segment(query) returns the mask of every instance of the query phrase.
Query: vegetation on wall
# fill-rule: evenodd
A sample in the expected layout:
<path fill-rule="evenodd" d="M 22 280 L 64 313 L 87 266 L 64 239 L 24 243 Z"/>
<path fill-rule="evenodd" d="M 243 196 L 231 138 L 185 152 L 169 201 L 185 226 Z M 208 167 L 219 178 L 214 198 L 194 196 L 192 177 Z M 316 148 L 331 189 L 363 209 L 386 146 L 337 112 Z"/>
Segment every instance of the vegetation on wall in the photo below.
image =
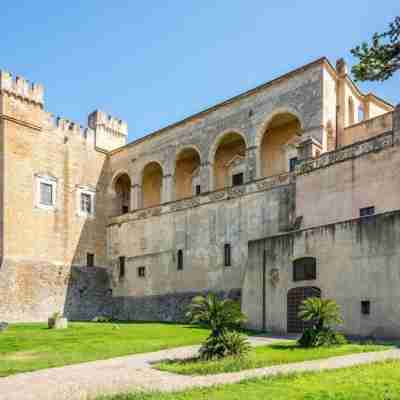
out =
<path fill-rule="evenodd" d="M 352 55 L 358 58 L 359 62 L 352 67 L 352 72 L 356 79 L 360 81 L 384 81 L 390 78 L 396 71 L 400 69 L 400 16 L 397 16 L 392 23 L 390 23 L 389 28 L 386 32 L 380 33 L 375 33 L 372 38 L 371 44 L 365 42 L 351 50 Z"/>

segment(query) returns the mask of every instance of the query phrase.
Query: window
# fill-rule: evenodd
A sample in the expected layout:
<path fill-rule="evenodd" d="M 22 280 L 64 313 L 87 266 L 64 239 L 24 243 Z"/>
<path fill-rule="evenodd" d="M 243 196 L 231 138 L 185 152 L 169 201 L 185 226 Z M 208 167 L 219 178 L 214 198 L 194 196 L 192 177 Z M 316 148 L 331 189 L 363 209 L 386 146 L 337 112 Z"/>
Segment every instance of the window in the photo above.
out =
<path fill-rule="evenodd" d="M 199 184 L 195 186 L 195 191 L 196 195 L 200 195 L 201 193 L 201 187 Z"/>
<path fill-rule="evenodd" d="M 87 186 L 77 186 L 77 199 L 78 215 L 84 217 L 93 216 L 95 209 L 95 189 Z"/>
<path fill-rule="evenodd" d="M 95 258 L 94 254 L 90 253 L 87 253 L 87 266 L 89 267 L 93 267 L 95 264 L 94 258 Z"/>
<path fill-rule="evenodd" d="M 360 211 L 360 217 L 365 217 L 370 216 L 375 214 L 375 208 L 374 206 L 370 206 L 370 207 L 361 208 Z"/>
<path fill-rule="evenodd" d="M 138 266 L 137 273 L 139 278 L 144 278 L 146 274 L 146 268 L 143 266 L 139 267 Z"/>
<path fill-rule="evenodd" d="M 177 269 L 179 270 L 183 270 L 183 252 L 180 248 L 177 253 Z"/>
<path fill-rule="evenodd" d="M 292 157 L 294 158 L 290 158 L 289 163 L 289 171 L 292 172 L 294 171 L 297 163 L 298 158 L 296 157 Z"/>
<path fill-rule="evenodd" d="M 56 204 L 56 185 L 57 181 L 55 178 L 48 176 L 44 176 L 36 175 L 36 206 L 40 208 L 49 209 L 54 209 Z"/>
<path fill-rule="evenodd" d="M 224 246 L 224 266 L 229 267 L 227 266 L 231 266 L 231 245 L 228 243 L 227 242 Z"/>
<path fill-rule="evenodd" d="M 119 259 L 119 278 L 122 279 L 125 277 L 125 256 L 120 256 Z"/>
<path fill-rule="evenodd" d="M 81 211 L 88 214 L 92 213 L 92 198 L 89 194 L 85 193 L 81 193 Z"/>
<path fill-rule="evenodd" d="M 129 206 L 125 205 L 123 205 L 122 208 L 122 214 L 125 214 L 129 212 Z"/>
<path fill-rule="evenodd" d="M 243 173 L 237 173 L 232 176 L 232 186 L 242 185 L 244 181 L 244 177 Z"/>
<path fill-rule="evenodd" d="M 41 182 L 40 185 L 40 203 L 47 206 L 52 206 L 53 204 L 53 186 L 50 184 L 45 182 Z"/>
<path fill-rule="evenodd" d="M 370 301 L 361 301 L 361 311 L 362 315 L 370 315 Z"/>
<path fill-rule="evenodd" d="M 298 259 L 293 262 L 293 281 L 297 281 L 314 280 L 316 279 L 316 259 L 313 257 L 304 257 L 299 259 Z"/>

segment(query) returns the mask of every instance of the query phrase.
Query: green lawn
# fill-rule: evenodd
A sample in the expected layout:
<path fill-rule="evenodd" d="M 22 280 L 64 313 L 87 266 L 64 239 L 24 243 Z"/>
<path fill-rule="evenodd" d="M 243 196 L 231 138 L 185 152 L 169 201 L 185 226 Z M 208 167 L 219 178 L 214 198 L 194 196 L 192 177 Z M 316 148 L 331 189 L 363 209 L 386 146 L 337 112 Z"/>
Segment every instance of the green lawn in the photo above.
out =
<path fill-rule="evenodd" d="M 197 344 L 207 337 L 209 331 L 186 325 L 153 323 L 70 323 L 69 328 L 65 330 L 49 330 L 45 324 L 12 324 L 8 330 L 0 334 L 0 377 L 18 373 L 59 366 L 138 353 L 149 352 L 174 347 Z"/>
<path fill-rule="evenodd" d="M 400 400 L 400 362 L 396 361 L 337 370 L 269 378 L 248 380 L 237 384 L 220 386 L 204 389 L 198 389 L 177 393 L 162 394 L 140 393 L 136 394 L 106 397 L 96 400 L 224 400 L 340 400 Z"/>
<path fill-rule="evenodd" d="M 170 360 L 155 365 L 156 368 L 165 371 L 188 375 L 203 375 L 230 372 L 234 372 L 246 369 L 259 368 L 274 365 L 299 362 L 309 360 L 313 360 L 355 353 L 386 350 L 391 346 L 379 345 L 349 344 L 340 346 L 330 347 L 324 347 L 308 349 L 297 347 L 295 341 L 281 343 L 259 347 L 251 349 L 248 355 L 242 359 L 229 357 L 221 360 L 213 361 L 201 361 L 197 359 L 185 360 Z"/>

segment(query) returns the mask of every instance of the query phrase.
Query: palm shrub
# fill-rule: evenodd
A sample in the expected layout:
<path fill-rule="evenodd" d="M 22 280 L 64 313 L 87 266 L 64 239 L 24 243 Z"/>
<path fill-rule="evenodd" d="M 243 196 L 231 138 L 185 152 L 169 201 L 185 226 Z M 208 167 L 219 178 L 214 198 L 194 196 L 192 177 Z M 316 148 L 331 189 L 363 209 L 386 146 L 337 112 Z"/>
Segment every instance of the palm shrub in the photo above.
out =
<path fill-rule="evenodd" d="M 211 293 L 206 296 L 196 296 L 192 301 L 188 308 L 187 317 L 190 322 L 196 324 L 209 328 L 211 332 L 209 336 L 200 348 L 200 358 L 207 360 L 224 357 L 229 355 L 236 356 L 243 356 L 249 349 L 249 345 L 246 338 L 237 331 L 247 319 L 240 309 L 240 304 L 230 299 L 219 299 L 217 295 Z"/>
<path fill-rule="evenodd" d="M 334 330 L 333 327 L 343 322 L 340 313 L 340 308 L 335 301 L 328 299 L 322 299 L 318 297 L 312 297 L 303 301 L 300 307 L 299 316 L 301 318 L 305 321 L 312 321 L 314 325 L 310 328 L 306 328 L 298 342 L 302 347 L 312 347 L 337 345 L 346 343 L 345 337 Z"/>

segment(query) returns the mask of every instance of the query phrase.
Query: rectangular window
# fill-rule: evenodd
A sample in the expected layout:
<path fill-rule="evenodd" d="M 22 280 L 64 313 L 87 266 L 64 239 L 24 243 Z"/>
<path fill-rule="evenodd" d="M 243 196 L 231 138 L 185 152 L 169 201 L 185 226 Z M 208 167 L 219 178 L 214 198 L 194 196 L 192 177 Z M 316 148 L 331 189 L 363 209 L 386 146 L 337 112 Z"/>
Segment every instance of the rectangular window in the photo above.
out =
<path fill-rule="evenodd" d="M 293 281 L 297 281 L 314 280 L 316 279 L 316 259 L 313 257 L 305 257 L 297 259 L 293 263 Z"/>
<path fill-rule="evenodd" d="M 292 172 L 294 171 L 297 163 L 298 159 L 297 157 L 294 157 L 289 160 L 289 171 Z"/>
<path fill-rule="evenodd" d="M 43 205 L 48 206 L 52 206 L 54 203 L 53 188 L 53 184 L 44 182 L 40 182 L 40 203 Z"/>
<path fill-rule="evenodd" d="M 196 195 L 200 195 L 201 193 L 201 187 L 200 185 L 196 185 L 195 190 Z"/>
<path fill-rule="evenodd" d="M 232 184 L 233 186 L 242 185 L 244 181 L 244 177 L 243 173 L 237 173 L 239 174 L 234 174 L 232 177 Z"/>
<path fill-rule="evenodd" d="M 361 301 L 361 313 L 364 315 L 370 315 L 370 301 Z"/>
<path fill-rule="evenodd" d="M 146 268 L 143 266 L 139 267 L 138 266 L 137 273 L 139 278 L 144 278 L 146 274 Z"/>
<path fill-rule="evenodd" d="M 231 245 L 228 243 L 227 242 L 224 246 L 224 266 L 229 267 L 227 266 L 231 266 Z"/>
<path fill-rule="evenodd" d="M 87 253 L 87 266 L 89 267 L 93 267 L 95 263 L 94 260 L 94 256 L 95 258 L 94 254 L 91 253 Z"/>
<path fill-rule="evenodd" d="M 81 211 L 84 213 L 91 214 L 92 212 L 92 197 L 90 194 L 86 193 L 81 193 Z"/>
<path fill-rule="evenodd" d="M 120 256 L 119 259 L 119 278 L 122 279 L 125 277 L 125 258 L 124 256 Z"/>
<path fill-rule="evenodd" d="M 370 206 L 370 207 L 361 208 L 360 211 L 360 217 L 364 217 L 371 216 L 375 214 L 375 208 L 374 206 Z"/>
<path fill-rule="evenodd" d="M 183 270 L 183 252 L 180 248 L 177 253 L 177 270 Z"/>
<path fill-rule="evenodd" d="M 122 208 L 122 214 L 125 214 L 129 212 L 129 207 L 127 205 L 123 205 Z"/>

